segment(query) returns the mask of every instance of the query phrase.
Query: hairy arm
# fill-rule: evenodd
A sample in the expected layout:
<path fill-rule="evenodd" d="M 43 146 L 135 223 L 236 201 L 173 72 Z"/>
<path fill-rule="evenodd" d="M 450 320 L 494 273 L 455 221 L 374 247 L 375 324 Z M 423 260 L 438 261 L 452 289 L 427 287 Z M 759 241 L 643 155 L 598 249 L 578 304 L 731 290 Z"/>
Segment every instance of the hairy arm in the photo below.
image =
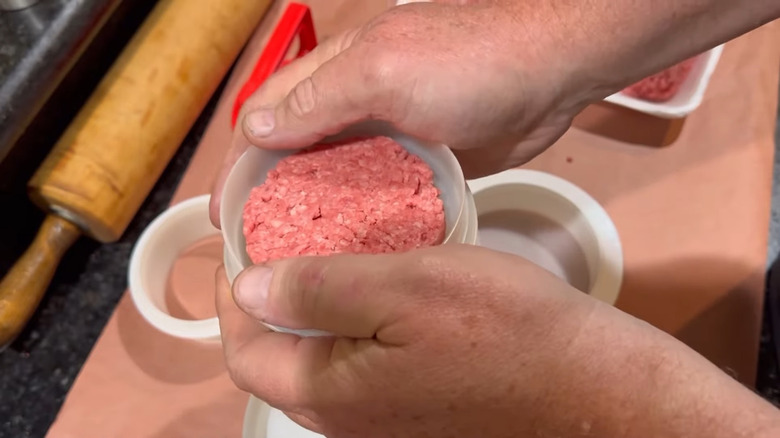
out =
<path fill-rule="evenodd" d="M 616 316 L 614 309 L 603 308 L 594 312 L 562 359 L 569 364 L 573 361 L 580 365 L 567 368 L 567 372 L 577 369 L 592 378 L 581 380 L 582 388 L 563 387 L 554 389 L 557 394 L 553 399 L 561 412 L 570 411 L 581 423 L 563 432 L 561 436 L 588 435 L 618 437 L 650 437 L 767 438 L 780 436 L 780 411 L 733 379 L 710 362 L 673 337 L 627 315 Z"/>
<path fill-rule="evenodd" d="M 507 49 L 515 51 L 519 57 L 529 56 L 528 46 L 535 47 L 534 55 L 555 65 L 567 74 L 570 97 L 575 100 L 598 100 L 644 77 L 727 41 L 780 17 L 780 0 L 549 0 L 540 2 L 516 1 L 500 1 L 508 13 L 506 18 L 516 20 L 516 25 L 501 26 L 499 33 L 507 44 Z M 486 5 L 491 2 L 475 2 L 474 6 Z M 519 26 L 524 32 L 515 32 Z"/>

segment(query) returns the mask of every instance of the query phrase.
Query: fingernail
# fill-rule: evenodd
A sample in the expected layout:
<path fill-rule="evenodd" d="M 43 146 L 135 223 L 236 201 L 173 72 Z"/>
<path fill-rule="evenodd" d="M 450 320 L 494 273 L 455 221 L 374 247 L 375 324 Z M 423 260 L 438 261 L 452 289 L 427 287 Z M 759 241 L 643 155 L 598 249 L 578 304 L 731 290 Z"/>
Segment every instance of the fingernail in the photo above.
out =
<path fill-rule="evenodd" d="M 246 311 L 263 311 L 268 298 L 270 285 L 273 271 L 272 269 L 264 266 L 252 266 L 238 276 L 236 284 L 235 297 L 237 304 Z"/>
<path fill-rule="evenodd" d="M 256 137 L 267 137 L 272 133 L 275 127 L 275 115 L 273 109 L 261 109 L 248 113 L 245 118 L 245 123 L 250 134 Z"/>

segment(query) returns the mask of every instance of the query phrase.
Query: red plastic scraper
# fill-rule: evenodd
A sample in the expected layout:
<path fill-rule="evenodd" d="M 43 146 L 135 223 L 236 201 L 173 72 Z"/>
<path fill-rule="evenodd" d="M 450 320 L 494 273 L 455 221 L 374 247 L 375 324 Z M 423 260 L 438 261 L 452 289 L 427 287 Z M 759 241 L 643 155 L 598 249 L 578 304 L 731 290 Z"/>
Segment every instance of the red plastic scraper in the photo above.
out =
<path fill-rule="evenodd" d="M 294 59 L 302 56 L 314 49 L 317 43 L 312 17 L 308 6 L 297 3 L 290 3 L 276 27 L 252 72 L 249 78 L 242 87 L 235 101 L 232 114 L 232 127 L 235 127 L 241 108 L 246 100 L 254 93 L 267 78 L 281 67 L 292 60 L 284 60 L 295 38 L 299 37 L 299 49 Z"/>

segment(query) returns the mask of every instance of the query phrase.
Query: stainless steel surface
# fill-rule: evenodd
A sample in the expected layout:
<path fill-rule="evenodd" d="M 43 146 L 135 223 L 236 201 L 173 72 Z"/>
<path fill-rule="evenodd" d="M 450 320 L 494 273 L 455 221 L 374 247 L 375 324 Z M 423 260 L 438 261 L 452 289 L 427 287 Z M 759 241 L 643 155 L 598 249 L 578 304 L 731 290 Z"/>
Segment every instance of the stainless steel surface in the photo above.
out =
<path fill-rule="evenodd" d="M 31 121 L 56 88 L 99 30 L 122 0 L 39 0 L 32 6 L 12 12 L 0 12 L 0 163 L 7 156 Z M 0 0 L 0 4 L 11 4 L 8 2 L 27 2 L 31 0 Z"/>
<path fill-rule="evenodd" d="M 22 9 L 27 8 L 33 5 L 40 0 L 0 0 L 0 10 L 9 11 L 13 11 Z"/>

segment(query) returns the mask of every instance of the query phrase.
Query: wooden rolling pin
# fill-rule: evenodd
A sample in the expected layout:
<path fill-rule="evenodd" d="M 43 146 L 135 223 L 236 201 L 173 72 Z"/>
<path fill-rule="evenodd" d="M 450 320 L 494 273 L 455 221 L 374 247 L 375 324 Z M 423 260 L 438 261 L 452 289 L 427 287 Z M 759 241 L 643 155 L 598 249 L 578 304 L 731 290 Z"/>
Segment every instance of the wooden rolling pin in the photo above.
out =
<path fill-rule="evenodd" d="M 0 347 L 4 348 L 15 339 L 37 307 L 48 286 L 62 256 L 82 233 L 104 242 L 116 241 L 120 237 L 237 56 L 270 5 L 271 0 L 160 0 L 149 16 L 31 180 L 29 189 L 32 200 L 49 213 L 32 245 L 16 263 L 0 283 Z"/>

